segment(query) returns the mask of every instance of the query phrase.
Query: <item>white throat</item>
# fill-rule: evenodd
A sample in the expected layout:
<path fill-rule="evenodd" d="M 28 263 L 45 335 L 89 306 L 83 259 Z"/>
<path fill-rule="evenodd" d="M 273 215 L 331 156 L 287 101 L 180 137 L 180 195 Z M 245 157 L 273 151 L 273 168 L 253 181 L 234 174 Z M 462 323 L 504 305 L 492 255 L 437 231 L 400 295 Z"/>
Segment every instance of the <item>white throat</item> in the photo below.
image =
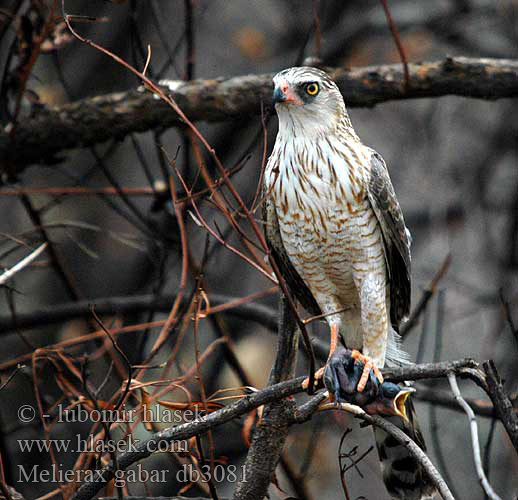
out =
<path fill-rule="evenodd" d="M 314 140 L 336 132 L 336 127 L 329 124 L 333 123 L 329 116 L 321 110 L 309 110 L 301 108 L 295 105 L 290 105 L 278 104 L 276 107 L 279 123 L 279 134 L 287 139 L 295 137 L 303 136 L 308 140 Z"/>

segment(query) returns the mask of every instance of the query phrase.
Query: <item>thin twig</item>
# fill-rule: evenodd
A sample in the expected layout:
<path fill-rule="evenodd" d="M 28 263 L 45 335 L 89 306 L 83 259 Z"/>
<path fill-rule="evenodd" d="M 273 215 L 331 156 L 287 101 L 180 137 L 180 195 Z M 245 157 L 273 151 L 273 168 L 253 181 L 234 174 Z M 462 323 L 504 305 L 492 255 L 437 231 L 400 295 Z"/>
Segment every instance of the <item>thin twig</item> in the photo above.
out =
<path fill-rule="evenodd" d="M 188 246 L 188 242 L 183 215 L 183 205 L 176 204 L 176 188 L 172 174 L 169 178 L 170 182 L 170 190 L 173 202 L 176 218 L 180 233 L 182 257 L 182 266 L 180 282 L 178 292 L 172 307 L 171 308 L 168 317 L 149 354 L 144 363 L 148 364 L 154 357 L 166 342 L 171 331 L 180 320 L 179 311 L 187 287 L 188 271 L 188 257 L 189 253 Z M 142 370 L 139 375 L 142 376 L 144 372 Z"/>
<path fill-rule="evenodd" d="M 33 261 L 47 248 L 48 244 L 46 241 L 30 254 L 19 262 L 14 266 L 3 273 L 0 277 L 0 285 L 4 284 L 16 274 L 27 266 Z"/>
<path fill-rule="evenodd" d="M 350 428 L 346 428 L 340 440 L 338 448 L 338 456 L 340 471 L 340 476 L 342 488 L 345 496 L 346 500 L 350 500 L 350 497 L 346 481 L 345 474 L 345 467 L 342 463 L 342 459 L 344 458 L 344 454 L 341 453 L 342 446 L 346 437 L 353 430 Z"/>
<path fill-rule="evenodd" d="M 449 253 L 444 260 L 436 273 L 428 285 L 423 292 L 418 304 L 413 310 L 408 320 L 401 328 L 400 335 L 404 338 L 417 324 L 418 320 L 423 312 L 425 311 L 430 300 L 436 292 L 437 286 L 448 270 L 452 259 Z"/>
<path fill-rule="evenodd" d="M 509 303 L 505 298 L 504 293 L 502 288 L 499 289 L 499 295 L 504 315 L 505 319 L 514 338 L 518 346 L 518 329 L 515 325 L 511 313 Z"/>
<path fill-rule="evenodd" d="M 387 0 L 380 0 L 382 4 L 388 24 L 396 45 L 399 54 L 403 65 L 405 79 L 404 84 L 405 91 L 408 91 L 410 87 L 410 79 L 408 65 L 408 61 L 405 50 L 401 41 L 399 33 L 393 20 L 388 6 Z"/>
<path fill-rule="evenodd" d="M 16 321 L 9 315 L 0 315 L 0 331 L 4 336 L 7 332 L 30 328 L 37 326 L 56 324 L 75 318 L 89 318 L 91 301 L 86 300 L 78 302 L 70 302 L 39 308 L 27 313 L 21 312 L 17 314 Z M 111 315 L 147 311 L 151 309 L 161 312 L 167 312 L 171 310 L 171 303 L 177 298 L 177 293 L 170 293 L 158 296 L 150 294 L 137 296 L 101 297 L 94 301 L 97 313 L 101 315 L 107 314 Z M 248 303 L 246 297 L 239 299 L 234 296 L 218 294 L 210 294 L 211 309 L 204 311 L 208 315 L 224 311 L 247 320 L 258 322 L 271 331 L 276 331 L 276 311 L 272 308 L 259 303 Z M 186 307 L 190 298 L 184 296 L 180 305 Z M 154 326 L 162 324 L 154 321 Z M 15 366 L 12 362 L 9 366 Z M 272 291 L 266 294 L 271 295 Z"/>
<path fill-rule="evenodd" d="M 18 364 L 15 370 L 11 373 L 7 379 L 0 387 L 0 391 L 2 391 L 10 382 L 18 372 L 20 370 L 26 367 L 25 366 L 25 365 Z"/>
<path fill-rule="evenodd" d="M 321 45 L 322 45 L 321 41 L 322 37 L 320 24 L 320 20 L 318 12 L 319 8 L 319 0 L 313 0 L 312 3 L 313 18 L 314 22 L 315 42 L 315 56 L 319 61 L 321 58 Z"/>
<path fill-rule="evenodd" d="M 120 347 L 109 331 L 104 325 L 98 316 L 95 311 L 95 306 L 91 306 L 91 312 L 96 322 L 101 328 L 108 337 L 114 348 L 119 354 L 123 359 L 126 365 L 128 373 L 127 376 L 127 382 L 124 390 L 119 399 L 112 410 L 117 411 L 121 406 L 129 392 L 132 380 L 133 368 L 131 363 L 128 358 L 124 352 Z"/>
<path fill-rule="evenodd" d="M 197 279 L 197 291 L 194 300 L 194 326 L 193 330 L 194 336 L 195 358 L 196 374 L 197 381 L 200 389 L 200 394 L 204 410 L 207 414 L 209 411 L 207 403 L 207 399 L 204 382 L 202 376 L 200 361 L 199 338 L 199 321 L 201 316 L 202 304 L 200 297 L 202 289 L 200 287 L 199 279 Z M 213 482 L 214 474 L 214 441 L 212 432 L 210 430 L 208 433 L 210 460 L 210 474 L 208 480 L 208 485 L 213 499 L 218 500 L 217 490 Z M 200 456 L 204 462 L 201 440 L 199 440 L 199 446 Z"/>
<path fill-rule="evenodd" d="M 467 414 L 470 426 L 471 439 L 473 451 L 473 456 L 479 481 L 487 496 L 492 500 L 501 500 L 501 498 L 494 492 L 485 475 L 483 468 L 481 459 L 477 424 L 475 415 L 472 409 L 466 401 L 462 397 L 458 386 L 456 377 L 454 373 L 448 373 L 448 380 L 453 393 L 457 401 Z"/>
<path fill-rule="evenodd" d="M 96 397 L 90 389 L 88 385 L 87 376 L 88 376 L 87 372 L 88 358 L 86 356 L 85 360 L 81 367 L 81 375 L 84 390 L 99 415 L 103 415 Z M 104 443 L 113 443 L 110 430 L 110 422 L 100 418 L 100 422 L 104 430 Z M 114 466 L 115 475 L 119 469 L 117 451 L 113 449 L 108 449 Z M 123 500 L 124 494 L 120 485 L 116 486 L 118 498 L 119 500 Z M 99 460 L 100 460 L 104 452 L 100 451 L 99 454 Z"/>

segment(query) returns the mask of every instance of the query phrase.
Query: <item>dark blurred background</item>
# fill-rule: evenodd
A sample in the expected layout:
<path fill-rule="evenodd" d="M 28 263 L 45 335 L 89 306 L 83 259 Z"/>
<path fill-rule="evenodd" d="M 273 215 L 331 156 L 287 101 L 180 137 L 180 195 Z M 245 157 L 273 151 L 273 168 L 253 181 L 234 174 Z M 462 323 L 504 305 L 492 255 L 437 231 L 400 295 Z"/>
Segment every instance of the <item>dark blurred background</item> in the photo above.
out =
<path fill-rule="evenodd" d="M 518 346 L 503 312 L 504 301 L 518 322 L 518 107 L 513 99 L 489 101 L 456 97 L 443 97 L 382 103 L 372 109 L 349 110 L 358 135 L 385 158 L 413 240 L 413 293 L 414 305 L 449 254 L 452 262 L 419 324 L 405 339 L 404 348 L 420 362 L 463 358 L 494 359 L 507 389 L 516 399 Z M 83 300 L 93 303 L 110 297 L 176 294 L 181 272 L 180 240 L 175 212 L 163 189 L 171 170 L 161 148 L 172 158 L 178 151 L 177 166 L 189 183 L 196 181 L 197 165 L 183 130 L 171 129 L 135 134 L 118 141 L 67 153 L 60 164 L 29 167 L 5 188 L 91 187 L 157 188 L 157 196 L 62 195 L 3 196 L 0 189 L 0 265 L 9 269 L 46 237 L 52 242 L 56 257 L 47 252 L 0 290 L 0 313 L 4 326 L 10 317 Z M 66 1 L 67 13 L 95 17 L 104 21 L 74 23 L 77 30 L 140 69 L 144 67 L 148 43 L 153 51 L 147 75 L 154 79 L 210 78 L 276 72 L 316 54 L 315 13 L 318 17 L 321 36 L 320 59 L 328 66 L 361 66 L 394 63 L 401 61 L 379 0 L 341 1 L 160 0 L 115 2 L 98 1 Z M 455 55 L 512 59 L 518 58 L 518 1 L 471 0 L 417 1 L 391 0 L 388 5 L 410 62 L 431 61 Z M 20 115 L 22 121 L 33 106 L 55 105 L 138 86 L 140 82 L 119 64 L 76 40 L 65 39 L 62 45 L 39 56 L 28 81 Z M 348 426 L 355 430 L 344 442 L 346 451 L 358 444 L 361 453 L 371 445 L 372 433 L 344 415 L 326 414 L 292 430 L 286 446 L 286 460 L 295 472 L 303 471 L 307 498 L 343 498 L 337 455 L 340 436 Z M 467 419 L 462 412 L 417 398 L 416 404 L 431 458 L 460 499 L 485 498 L 475 474 Z M 30 359 L 1 393 L 1 452 L 7 483 L 32 499 L 56 489 L 55 483 L 20 483 L 19 465 L 50 467 L 49 454 L 21 452 L 17 439 L 43 438 L 39 420 L 28 426 L 15 418 L 19 405 L 35 403 Z M 269 288 L 272 283 L 212 239 L 186 215 L 192 270 L 206 257 L 203 273 L 206 293 L 238 298 Z M 227 335 L 235 342 L 234 350 L 252 384 L 263 388 L 274 356 L 276 338 L 267 327 L 230 312 L 200 323 L 201 350 L 219 335 Z M 259 177 L 263 145 L 260 116 L 251 116 L 227 123 L 198 125 L 228 169 L 251 148 L 249 160 L 232 179 L 246 202 L 253 200 Z M 20 30 L 37 30 L 50 2 L 11 1 L 4 1 L 0 16 L 3 126 L 8 123 L 15 105 L 17 83 L 12 81 Z M 99 328 L 87 317 L 58 322 L 42 320 L 30 329 L 11 329 L 2 333 L 1 378 L 4 382 L 15 367 L 4 363 L 42 346 L 74 338 Z M 483 458 L 490 482 L 502 498 L 516 498 L 518 463 L 506 433 L 492 418 L 477 417 Z M 363 478 L 353 469 L 346 475 L 352 498 L 388 499 L 381 482 L 377 457 L 373 450 L 358 466 Z M 242 385 L 219 348 L 203 369 L 208 395 L 220 388 Z M 67 349 L 67 356 L 76 361 L 88 351 L 91 383 L 99 386 L 111 365 L 100 340 Z M 216 454 L 239 466 L 247 452 L 236 422 L 215 433 Z M 117 337 L 132 364 L 146 359 L 159 328 Z M 56 366 L 48 363 L 38 371 L 39 389 L 46 409 L 57 403 L 63 391 L 54 378 Z M 168 313 L 149 310 L 102 316 L 106 325 L 131 325 L 165 318 Z M 183 373 L 195 359 L 190 325 L 168 377 Z M 208 223 L 217 220 L 221 232 L 236 246 L 239 242 L 227 223 L 208 202 L 199 202 Z M 57 424 L 51 436 L 64 439 L 89 431 L 86 425 Z M 279 487 L 270 487 L 272 499 L 295 495 L 282 467 L 278 471 Z M 172 495 L 182 487 L 171 474 L 171 482 L 147 484 L 152 495 Z M 146 461 L 146 468 L 179 468 L 176 458 L 162 456 Z M 106 400 L 120 387 L 122 376 L 116 369 L 101 392 Z M 180 327 L 153 362 L 167 362 Z M 464 397 L 486 398 L 472 383 L 460 384 Z M 256 301 L 276 311 L 277 293 Z M 64 468 L 73 466 L 76 454 L 57 454 Z M 274 143 L 276 118 L 268 124 L 268 152 Z M 232 481 L 217 486 L 224 497 L 233 492 Z M 432 386 L 438 394 L 450 394 L 446 381 Z M 129 484 L 130 494 L 145 494 L 142 484 Z M 186 399 L 180 390 L 163 397 L 175 401 Z M 192 66 L 187 55 L 187 40 L 193 41 Z M 195 398 L 199 396 L 196 382 L 186 383 Z M 145 379 L 160 379 L 159 370 L 150 370 Z M 195 285 L 195 272 L 189 278 L 188 295 Z M 142 439 L 147 432 L 141 427 L 134 434 Z M 318 324 L 312 331 L 325 334 L 327 330 Z M 214 166 L 207 156 L 209 170 L 216 176 Z M 306 365 L 302 355 L 299 368 L 302 373 Z"/>

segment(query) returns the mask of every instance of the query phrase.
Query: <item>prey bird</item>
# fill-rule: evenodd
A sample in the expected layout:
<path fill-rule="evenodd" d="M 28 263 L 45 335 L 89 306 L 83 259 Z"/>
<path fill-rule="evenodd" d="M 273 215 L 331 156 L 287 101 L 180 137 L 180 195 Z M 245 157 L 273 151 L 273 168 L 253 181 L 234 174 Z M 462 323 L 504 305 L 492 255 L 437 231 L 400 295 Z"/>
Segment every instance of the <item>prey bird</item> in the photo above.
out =
<path fill-rule="evenodd" d="M 403 318 L 408 315 L 410 306 L 410 236 L 384 162 L 379 154 L 362 143 L 351 123 L 341 94 L 337 86 L 325 72 L 311 67 L 293 67 L 275 74 L 273 99 L 279 122 L 278 134 L 264 173 L 263 190 L 264 195 L 263 214 L 265 233 L 271 254 L 292 293 L 311 315 L 324 315 L 330 329 L 329 362 L 341 337 L 354 358 L 363 364 L 363 371 L 357 384 L 357 391 L 363 392 L 372 371 L 381 384 L 384 380 L 380 369 L 389 364 L 405 362 L 407 358 L 398 345 L 398 329 Z M 417 473 L 406 470 L 410 463 L 406 463 L 391 488 L 408 491 Z M 395 443 L 378 443 L 379 454 L 387 455 L 387 445 L 397 449 Z M 397 498 L 414 499 L 422 496 L 403 493 Z M 318 379 L 325 372 L 322 367 L 315 375 Z M 392 457 L 401 451 L 393 450 Z"/>

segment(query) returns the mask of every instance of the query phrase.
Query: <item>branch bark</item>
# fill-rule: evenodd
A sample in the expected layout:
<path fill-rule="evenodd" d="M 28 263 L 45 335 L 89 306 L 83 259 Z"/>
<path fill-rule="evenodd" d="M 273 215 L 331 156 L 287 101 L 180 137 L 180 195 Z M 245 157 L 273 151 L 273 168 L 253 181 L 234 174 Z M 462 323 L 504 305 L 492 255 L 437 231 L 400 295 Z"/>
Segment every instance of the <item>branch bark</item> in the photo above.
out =
<path fill-rule="evenodd" d="M 487 392 L 493 403 L 497 415 L 506 430 L 511 441 L 518 454 L 518 417 L 515 412 L 511 402 L 503 387 L 502 382 L 494 364 L 491 360 L 483 363 L 483 367 L 487 384 Z"/>
<path fill-rule="evenodd" d="M 131 90 L 86 99 L 58 107 L 40 108 L 18 124 L 13 140 L 6 131 L 0 132 L 0 154 L 2 169 L 17 175 L 26 166 L 37 163 L 52 164 L 62 161 L 60 157 L 66 150 L 90 146 L 111 140 L 122 140 L 127 134 L 182 125 L 178 115 L 165 103 L 147 92 Z M 353 68 L 325 68 L 338 83 L 349 107 L 369 107 L 392 100 L 453 95 L 485 99 L 498 99 L 518 96 L 518 61 L 499 59 L 478 59 L 459 57 L 449 58 L 439 61 L 409 64 L 409 87 L 405 89 L 403 72 L 400 64 Z M 260 114 L 261 102 L 270 103 L 273 74 L 263 74 L 206 80 L 178 81 L 170 82 L 170 92 L 179 106 L 191 121 L 200 120 L 212 122 L 226 121 Z"/>
<path fill-rule="evenodd" d="M 295 408 L 295 402 L 291 400 L 283 400 L 270 403 L 265 406 L 264 410 L 253 436 L 252 443 L 245 462 L 245 469 L 233 495 L 233 500 L 250 500 L 261 499 L 267 496 L 267 492 L 283 449 Z M 287 299 L 281 295 L 279 310 L 279 329 L 276 359 L 270 375 L 269 385 L 272 385 L 293 377 L 295 371 L 298 342 L 298 330 Z"/>

